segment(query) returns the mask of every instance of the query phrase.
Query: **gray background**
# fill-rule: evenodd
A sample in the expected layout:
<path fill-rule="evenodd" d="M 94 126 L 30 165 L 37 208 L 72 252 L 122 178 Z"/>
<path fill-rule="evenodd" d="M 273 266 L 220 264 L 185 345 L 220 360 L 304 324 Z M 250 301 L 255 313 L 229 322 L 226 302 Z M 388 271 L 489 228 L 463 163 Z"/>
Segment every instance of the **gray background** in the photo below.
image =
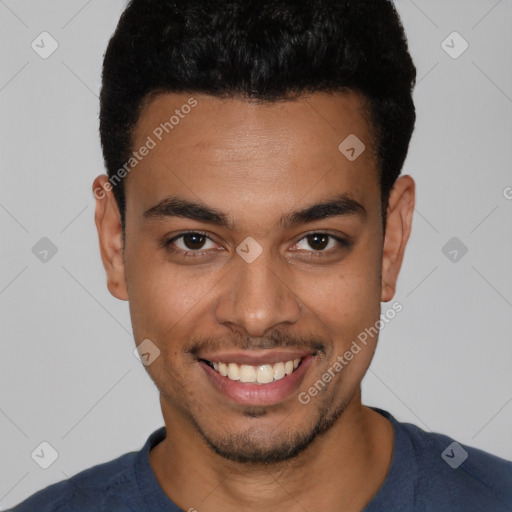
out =
<path fill-rule="evenodd" d="M 93 220 L 92 179 L 104 171 L 98 136 L 98 96 L 102 55 L 124 5 L 124 0 L 0 0 L 1 67 L 0 72 L 0 225 L 1 229 L 0 302 L 2 353 L 0 360 L 0 509 L 8 508 L 42 487 L 129 451 L 138 450 L 151 432 L 163 424 L 156 389 L 135 356 L 127 303 L 115 300 L 107 291 Z M 364 402 L 390 410 L 399 420 L 413 422 L 426 430 L 444 432 L 457 440 L 512 460 L 512 344 L 509 337 L 512 326 L 512 68 L 512 1 L 456 0 L 401 0 L 397 2 L 419 73 L 415 97 L 418 119 L 404 172 L 413 176 L 417 184 L 417 209 L 395 300 L 401 301 L 404 310 L 382 330 L 376 357 L 363 383 Z M 30 456 L 44 440 L 58 451 L 58 459 L 45 471 Z M 49 32 L 60 47 L 44 60 L 30 46 L 43 30 Z M 459 58 L 450 57 L 440 44 L 455 30 L 470 44 Z M 45 236 L 58 248 L 44 263 L 31 250 Z M 451 53 L 461 51 L 461 39 L 447 38 Z M 460 241 L 443 252 L 442 248 L 454 236 Z M 469 249 L 462 257 L 461 242 Z"/>

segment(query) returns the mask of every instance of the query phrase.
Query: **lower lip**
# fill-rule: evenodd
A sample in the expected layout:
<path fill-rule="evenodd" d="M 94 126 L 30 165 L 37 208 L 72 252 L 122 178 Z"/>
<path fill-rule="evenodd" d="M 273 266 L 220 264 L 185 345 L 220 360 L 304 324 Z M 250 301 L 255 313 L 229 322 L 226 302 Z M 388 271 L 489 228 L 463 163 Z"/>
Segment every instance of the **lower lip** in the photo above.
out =
<path fill-rule="evenodd" d="M 200 365 L 203 369 L 213 385 L 221 392 L 229 398 L 238 404 L 247 405 L 268 405 L 277 403 L 282 401 L 291 395 L 300 385 L 308 368 L 312 363 L 315 356 L 309 355 L 303 359 L 301 364 L 295 371 L 281 379 L 267 384 L 242 383 L 239 381 L 234 381 L 220 374 L 203 361 L 199 361 Z"/>

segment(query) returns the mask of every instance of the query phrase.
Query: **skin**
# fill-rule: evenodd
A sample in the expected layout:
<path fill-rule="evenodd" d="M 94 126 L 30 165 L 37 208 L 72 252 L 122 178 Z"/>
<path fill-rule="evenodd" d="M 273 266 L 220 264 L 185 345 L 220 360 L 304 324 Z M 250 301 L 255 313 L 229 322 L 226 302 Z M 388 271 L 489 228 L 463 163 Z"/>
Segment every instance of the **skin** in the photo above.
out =
<path fill-rule="evenodd" d="M 160 356 L 146 368 L 157 387 L 168 437 L 150 451 L 150 463 L 164 492 L 185 511 L 195 507 L 199 512 L 277 510 L 284 512 L 360 510 L 373 498 L 385 479 L 392 455 L 393 429 L 387 419 L 361 404 L 360 383 L 371 361 L 377 341 L 377 335 L 305 406 L 298 401 L 297 394 L 308 390 L 349 348 L 358 335 L 379 320 L 381 303 L 392 300 L 412 223 L 416 185 L 410 176 L 400 176 L 392 190 L 387 211 L 386 234 L 382 232 L 380 193 L 373 143 L 360 98 L 356 93 L 331 94 L 316 93 L 291 101 L 259 106 L 240 99 L 224 100 L 194 93 L 198 105 L 126 176 L 126 236 L 124 248 L 120 215 L 105 175 L 97 176 L 92 189 L 104 188 L 97 199 L 95 220 L 110 293 L 120 300 L 128 300 L 136 344 L 148 338 L 160 349 Z M 321 346 L 297 391 L 278 403 L 267 406 L 236 405 L 213 387 L 191 350 L 194 342 L 201 348 L 259 350 L 309 348 L 319 342 Z M 145 212 L 171 195 L 197 202 L 224 213 L 233 224 L 228 227 L 182 217 L 144 216 Z M 363 205 L 367 215 L 350 214 L 327 217 L 286 227 L 279 222 L 282 216 L 344 193 Z M 154 98 L 143 112 L 135 128 L 134 147 L 139 149 L 159 124 L 188 101 L 191 95 L 165 93 Z M 352 163 L 337 148 L 350 133 L 364 142 L 367 149 Z M 259 242 L 263 253 L 249 264 L 235 250 L 249 236 Z M 171 246 L 197 255 L 172 254 L 163 242 L 195 229 L 206 233 L 211 240 L 178 238 Z M 346 248 L 331 238 L 325 248 L 306 236 L 318 232 L 352 240 Z M 284 454 L 321 427 L 325 429 L 291 458 Z M 257 457 L 277 453 L 282 459 L 263 465 Z M 235 461 L 237 454 L 254 459 L 251 463 Z"/>

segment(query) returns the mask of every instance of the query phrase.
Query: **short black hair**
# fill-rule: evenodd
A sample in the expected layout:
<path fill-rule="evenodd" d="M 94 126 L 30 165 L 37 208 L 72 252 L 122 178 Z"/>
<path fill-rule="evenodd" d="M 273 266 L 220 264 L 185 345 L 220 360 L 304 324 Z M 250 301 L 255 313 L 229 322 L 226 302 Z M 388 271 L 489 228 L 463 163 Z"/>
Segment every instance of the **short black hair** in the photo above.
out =
<path fill-rule="evenodd" d="M 335 92 L 356 91 L 362 95 L 368 114 L 377 157 L 384 229 L 389 194 L 401 171 L 408 149 L 416 117 L 412 94 L 416 78 L 416 69 L 409 53 L 405 34 L 398 14 L 391 0 L 130 0 L 109 43 L 104 57 L 100 101 L 100 136 L 106 168 L 121 215 L 124 233 L 126 208 L 123 183 L 119 176 L 126 176 L 126 163 L 132 158 L 134 129 L 146 102 L 160 92 L 202 93 L 222 98 L 234 98 L 262 102 L 282 101 L 316 92 Z"/>

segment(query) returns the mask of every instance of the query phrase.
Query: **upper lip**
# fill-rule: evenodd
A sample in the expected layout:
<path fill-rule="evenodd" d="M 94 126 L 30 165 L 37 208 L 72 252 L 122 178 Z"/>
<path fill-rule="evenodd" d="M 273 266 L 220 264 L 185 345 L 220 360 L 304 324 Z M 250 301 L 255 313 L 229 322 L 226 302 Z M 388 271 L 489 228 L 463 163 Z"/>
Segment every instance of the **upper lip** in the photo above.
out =
<path fill-rule="evenodd" d="M 256 366 L 267 364 L 274 364 L 280 362 L 284 362 L 297 359 L 301 359 L 313 353 L 307 350 L 295 351 L 282 351 L 276 350 L 260 351 L 252 351 L 246 350 L 241 352 L 228 351 L 222 352 L 205 352 L 198 355 L 198 359 L 202 359 L 212 362 L 235 363 L 240 365 L 242 364 Z"/>

